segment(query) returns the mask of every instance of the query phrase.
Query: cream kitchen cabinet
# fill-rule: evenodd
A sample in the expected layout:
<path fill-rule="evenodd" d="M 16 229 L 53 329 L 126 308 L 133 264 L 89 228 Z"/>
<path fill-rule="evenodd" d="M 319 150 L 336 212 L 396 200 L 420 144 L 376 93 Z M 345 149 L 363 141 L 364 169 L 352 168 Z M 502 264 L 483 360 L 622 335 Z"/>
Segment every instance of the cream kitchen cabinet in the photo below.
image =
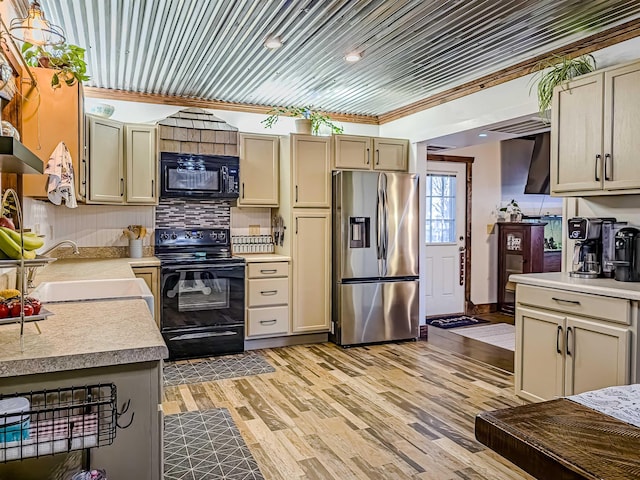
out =
<path fill-rule="evenodd" d="M 340 134 L 334 135 L 335 159 L 334 165 L 335 169 L 349 169 L 395 171 L 407 172 L 408 168 L 408 153 L 409 141 L 404 139 L 372 137 Z"/>
<path fill-rule="evenodd" d="M 87 161 L 88 179 L 88 188 L 87 203 L 106 204 L 157 204 L 157 175 L 156 126 L 127 124 L 97 117 L 88 116 L 88 157 Z"/>
<path fill-rule="evenodd" d="M 141 267 L 131 266 L 132 270 L 137 278 L 142 278 L 150 289 L 154 299 L 154 318 L 159 329 L 160 327 L 160 314 L 161 308 L 160 303 L 161 299 L 160 294 L 160 284 L 159 267 Z"/>
<path fill-rule="evenodd" d="M 552 108 L 551 155 L 551 193 L 558 196 L 573 196 L 640 193 L 640 171 L 637 167 L 636 155 L 640 148 L 640 138 L 637 134 L 640 128 L 640 117 L 636 114 L 640 108 L 640 62 L 634 62 L 585 75 L 555 89 Z"/>
<path fill-rule="evenodd" d="M 289 262 L 284 261 L 264 262 L 253 262 L 247 259 L 246 276 L 247 291 L 246 298 L 246 338 L 252 338 L 288 335 L 290 329 L 289 318 L 290 303 Z"/>
<path fill-rule="evenodd" d="M 515 372 L 515 389 L 518 396 L 533 401 L 542 401 L 561 396 L 570 395 L 614 385 L 631 383 L 631 313 L 629 300 L 518 284 L 517 288 Z"/>
<path fill-rule="evenodd" d="M 328 332 L 330 328 L 331 310 L 331 213 L 323 210 L 308 210 L 296 209 L 293 214 L 293 236 L 292 245 L 293 267 L 293 298 L 292 333 Z"/>
<path fill-rule="evenodd" d="M 271 135 L 252 134 L 240 133 L 240 175 L 241 189 L 238 203 L 238 207 L 277 207 L 279 203 L 279 137 Z"/>
<path fill-rule="evenodd" d="M 330 208 L 331 204 L 331 137 L 293 134 L 281 138 L 280 150 L 281 158 L 280 176 L 281 180 L 281 205 L 284 198 L 285 204 L 295 208 Z M 285 188 L 289 192 L 283 192 Z"/>

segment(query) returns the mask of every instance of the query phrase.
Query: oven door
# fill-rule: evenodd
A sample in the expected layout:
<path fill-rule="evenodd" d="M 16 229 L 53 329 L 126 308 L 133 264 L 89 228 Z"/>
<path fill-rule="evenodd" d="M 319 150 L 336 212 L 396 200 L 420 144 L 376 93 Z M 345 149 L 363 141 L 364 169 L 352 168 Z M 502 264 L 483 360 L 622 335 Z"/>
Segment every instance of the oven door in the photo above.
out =
<path fill-rule="evenodd" d="M 239 326 L 244 324 L 244 264 L 223 264 L 163 266 L 161 272 L 161 328 L 163 332 L 171 330 L 181 330 L 186 328 Z"/>

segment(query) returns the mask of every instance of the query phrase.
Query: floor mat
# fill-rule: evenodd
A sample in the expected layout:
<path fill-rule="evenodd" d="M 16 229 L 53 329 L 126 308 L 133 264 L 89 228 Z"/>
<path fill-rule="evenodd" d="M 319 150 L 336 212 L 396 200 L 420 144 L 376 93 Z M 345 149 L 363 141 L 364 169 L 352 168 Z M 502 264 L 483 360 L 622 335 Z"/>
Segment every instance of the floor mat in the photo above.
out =
<path fill-rule="evenodd" d="M 229 378 L 233 378 L 274 372 L 275 370 L 264 358 L 260 353 L 249 352 L 247 353 L 193 360 L 165 363 L 164 372 L 164 386 L 170 386 L 206 382 Z"/>
<path fill-rule="evenodd" d="M 206 411 L 188 412 L 165 416 L 164 439 L 164 480 L 207 480 L 222 479 L 245 480 L 260 480 L 264 479 L 255 460 L 244 441 L 228 410 L 224 409 L 214 409 Z"/>
<path fill-rule="evenodd" d="M 437 318 L 427 319 L 426 322 L 427 325 L 434 326 L 440 328 L 447 329 L 471 325 L 475 325 L 483 323 L 488 323 L 488 321 L 479 319 L 473 317 L 456 315 L 457 316 L 449 316 Z"/>
<path fill-rule="evenodd" d="M 495 324 L 478 326 L 476 327 L 462 328 L 458 330 L 452 330 L 453 333 L 480 341 L 515 352 L 515 326 L 510 324 L 502 323 L 497 323 Z"/>

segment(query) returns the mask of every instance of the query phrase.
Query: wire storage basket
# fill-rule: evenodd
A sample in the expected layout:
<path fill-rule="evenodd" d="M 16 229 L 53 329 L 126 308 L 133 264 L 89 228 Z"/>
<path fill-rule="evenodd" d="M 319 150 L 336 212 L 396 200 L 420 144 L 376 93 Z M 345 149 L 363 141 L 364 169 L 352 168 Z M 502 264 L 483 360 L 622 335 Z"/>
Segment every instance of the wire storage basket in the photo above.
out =
<path fill-rule="evenodd" d="M 4 413 L 0 413 L 0 462 L 5 462 L 103 446 L 112 444 L 115 438 L 117 421 L 117 393 L 115 384 L 107 383 L 27 392 L 0 396 L 0 407 Z"/>

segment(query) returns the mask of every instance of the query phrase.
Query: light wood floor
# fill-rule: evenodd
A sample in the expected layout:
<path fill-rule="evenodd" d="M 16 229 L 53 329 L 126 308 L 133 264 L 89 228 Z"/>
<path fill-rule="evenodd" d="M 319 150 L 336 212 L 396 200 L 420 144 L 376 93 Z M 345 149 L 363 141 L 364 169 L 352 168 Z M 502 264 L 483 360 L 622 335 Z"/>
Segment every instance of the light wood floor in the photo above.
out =
<path fill-rule="evenodd" d="M 474 416 L 480 411 L 509 407 L 523 403 L 513 395 L 513 377 L 501 370 L 422 342 L 343 349 L 332 344 L 288 347 L 261 351 L 276 369 L 275 373 L 165 388 L 165 414 L 222 407 L 228 408 L 266 479 L 368 479 L 491 480 L 532 478 L 473 439 Z"/>

